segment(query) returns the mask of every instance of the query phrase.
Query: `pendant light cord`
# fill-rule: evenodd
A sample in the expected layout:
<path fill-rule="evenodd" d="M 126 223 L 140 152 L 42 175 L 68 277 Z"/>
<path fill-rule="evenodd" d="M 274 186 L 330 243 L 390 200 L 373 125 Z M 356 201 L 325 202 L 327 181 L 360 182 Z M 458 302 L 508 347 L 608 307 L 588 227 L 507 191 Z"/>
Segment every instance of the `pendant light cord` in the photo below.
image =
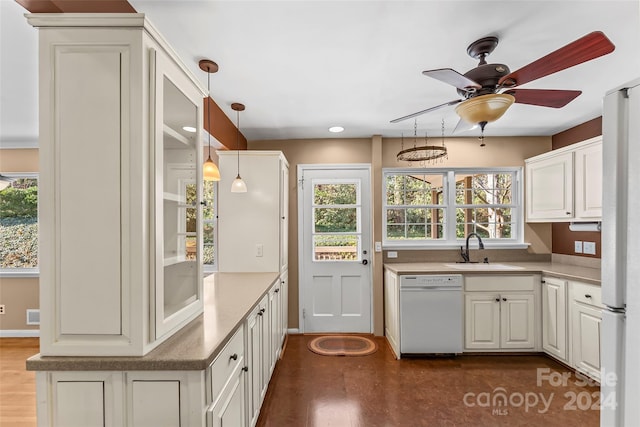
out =
<path fill-rule="evenodd" d="M 207 110 L 208 134 L 208 156 L 209 160 L 211 157 L 210 153 L 211 149 L 210 141 L 211 133 L 211 128 L 210 124 L 211 118 L 211 103 L 209 102 L 210 94 L 210 74 L 211 74 L 208 70 L 208 87 L 207 85 L 208 93 L 208 97 L 207 102 L 208 106 Z"/>
<path fill-rule="evenodd" d="M 239 127 L 239 110 L 236 111 L 237 115 L 237 130 L 236 139 L 237 159 L 237 172 L 238 176 L 240 176 L 239 171 L 239 132 L 240 134 Z"/>

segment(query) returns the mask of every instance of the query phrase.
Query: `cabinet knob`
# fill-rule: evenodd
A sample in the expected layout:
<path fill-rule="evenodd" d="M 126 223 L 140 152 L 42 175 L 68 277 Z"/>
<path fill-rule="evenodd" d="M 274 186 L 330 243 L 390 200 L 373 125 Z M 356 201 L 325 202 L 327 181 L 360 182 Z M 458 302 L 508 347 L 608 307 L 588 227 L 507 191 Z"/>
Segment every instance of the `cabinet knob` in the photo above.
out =
<path fill-rule="evenodd" d="M 593 297 L 589 294 L 585 294 L 585 298 L 588 298 L 589 299 Z"/>
<path fill-rule="evenodd" d="M 234 354 L 230 356 L 230 360 L 234 360 L 234 361 L 238 359 L 238 355 L 234 353 Z"/>
<path fill-rule="evenodd" d="M 273 291 L 276 293 L 278 293 L 280 290 L 280 288 L 278 288 Z"/>
<path fill-rule="evenodd" d="M 248 372 L 249 369 L 248 366 L 244 366 L 242 369 L 242 371 L 247 372 Z"/>
<path fill-rule="evenodd" d="M 262 316 L 263 316 L 263 311 L 259 311 L 257 314 L 257 315 Z"/>
<path fill-rule="evenodd" d="M 266 311 L 265 308 L 261 308 L 260 313 L 261 314 L 262 314 Z"/>
<path fill-rule="evenodd" d="M 500 298 L 495 298 L 495 301 L 498 302 L 500 301 Z"/>
<path fill-rule="evenodd" d="M 571 212 L 566 212 L 566 215 L 571 215 Z"/>
<path fill-rule="evenodd" d="M 507 301 L 507 299 L 503 297 L 502 300 L 503 301 Z"/>

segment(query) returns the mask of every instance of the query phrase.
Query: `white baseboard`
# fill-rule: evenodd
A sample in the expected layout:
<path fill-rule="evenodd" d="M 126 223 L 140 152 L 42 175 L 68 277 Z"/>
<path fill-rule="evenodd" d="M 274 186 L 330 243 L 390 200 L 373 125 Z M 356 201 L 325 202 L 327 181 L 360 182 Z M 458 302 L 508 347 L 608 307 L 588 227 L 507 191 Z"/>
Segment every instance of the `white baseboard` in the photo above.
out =
<path fill-rule="evenodd" d="M 289 328 L 288 330 L 287 328 L 287 333 L 290 334 L 300 334 L 300 332 L 299 328 Z"/>
<path fill-rule="evenodd" d="M 40 337 L 40 329 L 28 329 L 26 330 L 0 330 L 0 338 L 19 337 Z"/>

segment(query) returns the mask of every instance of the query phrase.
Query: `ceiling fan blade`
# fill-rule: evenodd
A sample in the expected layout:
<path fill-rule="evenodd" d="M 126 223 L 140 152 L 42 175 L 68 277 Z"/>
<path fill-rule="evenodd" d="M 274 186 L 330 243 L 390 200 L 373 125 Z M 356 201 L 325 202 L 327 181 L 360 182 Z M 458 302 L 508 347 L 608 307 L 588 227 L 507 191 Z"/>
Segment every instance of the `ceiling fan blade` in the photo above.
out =
<path fill-rule="evenodd" d="M 583 91 L 575 90 L 556 90 L 534 89 L 515 89 L 504 92 L 515 97 L 515 102 L 517 103 L 556 108 L 560 108 L 566 105 L 581 94 Z"/>
<path fill-rule="evenodd" d="M 428 76 L 454 86 L 455 87 L 462 90 L 476 89 L 480 89 L 481 85 L 450 68 L 446 68 L 442 69 L 428 70 L 422 72 L 423 75 Z"/>
<path fill-rule="evenodd" d="M 499 80 L 499 84 L 508 87 L 512 87 L 522 85 L 526 83 L 554 73 L 605 55 L 612 52 L 615 48 L 611 41 L 600 31 L 596 31 L 586 35 L 563 47 L 503 77 Z"/>
<path fill-rule="evenodd" d="M 441 108 L 457 104 L 463 101 L 461 100 L 454 100 L 446 103 L 442 104 L 419 111 L 390 121 L 390 123 L 397 123 L 401 121 L 421 115 Z"/>
<path fill-rule="evenodd" d="M 461 118 L 460 119 L 457 124 L 453 131 L 453 134 L 455 134 L 473 129 L 476 125 L 477 124 L 470 123 Z"/>

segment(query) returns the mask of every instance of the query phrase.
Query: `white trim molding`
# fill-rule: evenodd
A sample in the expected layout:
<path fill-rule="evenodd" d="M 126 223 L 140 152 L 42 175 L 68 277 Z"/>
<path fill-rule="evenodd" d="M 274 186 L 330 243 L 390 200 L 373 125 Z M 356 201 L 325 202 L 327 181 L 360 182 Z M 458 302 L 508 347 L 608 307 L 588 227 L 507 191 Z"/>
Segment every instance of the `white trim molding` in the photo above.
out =
<path fill-rule="evenodd" d="M 0 338 L 14 338 L 35 337 L 40 337 L 40 329 L 26 329 L 24 330 L 0 330 Z"/>

